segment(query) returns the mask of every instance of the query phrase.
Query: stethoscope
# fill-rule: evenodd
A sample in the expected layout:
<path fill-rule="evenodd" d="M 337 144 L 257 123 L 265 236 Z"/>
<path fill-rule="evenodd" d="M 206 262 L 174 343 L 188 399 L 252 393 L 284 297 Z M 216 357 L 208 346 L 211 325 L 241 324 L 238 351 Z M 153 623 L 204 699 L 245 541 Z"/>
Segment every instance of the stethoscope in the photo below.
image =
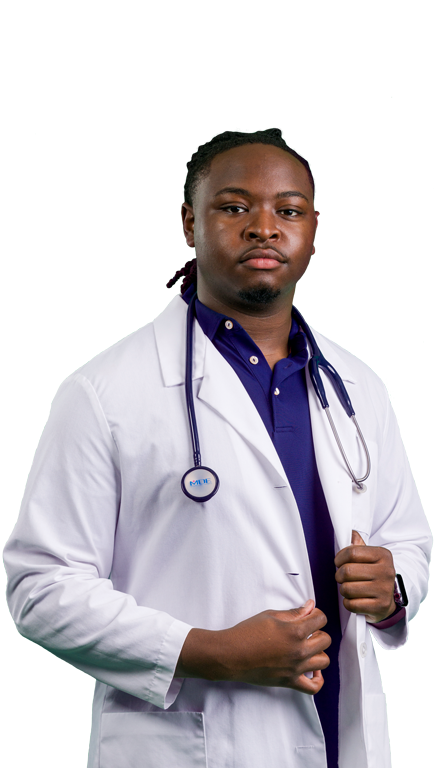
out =
<path fill-rule="evenodd" d="M 356 492 L 363 494 L 367 489 L 363 482 L 369 477 L 371 466 L 369 451 L 355 416 L 351 401 L 341 378 L 335 369 L 324 357 L 320 350 L 311 330 L 302 316 L 298 311 L 294 310 L 298 321 L 310 344 L 312 355 L 309 361 L 309 374 L 317 396 L 323 409 L 327 416 L 331 428 Z M 183 475 L 181 482 L 182 489 L 186 496 L 195 501 L 202 502 L 208 501 L 217 493 L 220 483 L 218 476 L 215 471 L 201 464 L 201 457 L 199 439 L 194 405 L 192 381 L 193 347 L 193 327 L 197 295 L 196 291 L 188 306 L 186 326 L 186 355 L 185 388 L 187 408 L 193 452 L 194 466 Z M 324 370 L 331 382 L 339 400 L 349 418 L 353 421 L 359 438 L 365 452 L 367 465 L 366 472 L 363 477 L 357 478 L 353 471 L 342 444 L 331 415 L 325 390 L 320 373 L 320 367 Z"/>

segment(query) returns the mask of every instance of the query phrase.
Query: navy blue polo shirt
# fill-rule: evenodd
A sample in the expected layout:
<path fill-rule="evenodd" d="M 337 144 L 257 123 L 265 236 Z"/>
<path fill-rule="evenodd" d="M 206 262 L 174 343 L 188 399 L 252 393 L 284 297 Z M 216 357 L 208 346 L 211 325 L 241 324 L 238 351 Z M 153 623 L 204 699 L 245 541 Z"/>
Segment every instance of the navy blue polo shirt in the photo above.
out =
<path fill-rule="evenodd" d="M 331 664 L 323 673 L 325 682 L 320 692 L 314 696 L 326 742 L 328 768 L 338 768 L 338 713 L 339 679 L 338 656 L 341 634 L 334 560 L 335 552 L 333 528 L 316 466 L 311 427 L 305 372 L 308 357 L 306 337 L 293 314 L 289 342 L 289 356 L 276 363 L 272 371 L 262 352 L 243 328 L 232 318 L 215 312 L 197 300 L 195 305 L 196 317 L 203 331 L 239 376 L 261 417 L 279 456 L 295 497 L 301 517 L 311 568 L 317 607 L 325 613 L 328 621 L 324 630 L 331 636 L 332 644 L 327 650 Z M 182 296 L 188 304 L 195 291 L 192 285 Z"/>

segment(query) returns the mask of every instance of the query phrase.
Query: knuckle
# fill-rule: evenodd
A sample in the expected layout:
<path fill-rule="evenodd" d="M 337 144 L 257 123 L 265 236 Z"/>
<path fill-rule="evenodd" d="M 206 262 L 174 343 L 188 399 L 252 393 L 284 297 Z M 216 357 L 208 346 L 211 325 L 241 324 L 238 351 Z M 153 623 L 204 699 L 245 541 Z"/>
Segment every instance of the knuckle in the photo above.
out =
<path fill-rule="evenodd" d="M 307 630 L 305 630 L 302 626 L 298 625 L 297 625 L 294 630 L 295 639 L 300 642 L 306 639 L 307 634 Z"/>
<path fill-rule="evenodd" d="M 306 654 L 301 645 L 300 645 L 295 648 L 293 653 L 294 661 L 294 662 L 299 663 L 306 658 Z"/>

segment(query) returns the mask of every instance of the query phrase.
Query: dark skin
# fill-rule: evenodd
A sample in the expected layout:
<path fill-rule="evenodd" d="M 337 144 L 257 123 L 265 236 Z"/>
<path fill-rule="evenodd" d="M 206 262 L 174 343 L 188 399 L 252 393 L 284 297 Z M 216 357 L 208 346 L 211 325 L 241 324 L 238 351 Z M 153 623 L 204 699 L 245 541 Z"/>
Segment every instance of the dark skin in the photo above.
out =
<path fill-rule="evenodd" d="M 340 586 L 340 593 L 343 597 L 343 603 L 346 609 L 354 613 L 363 614 L 369 623 L 375 623 L 383 620 L 392 614 L 396 608 L 394 600 L 394 583 L 396 572 L 394 567 L 392 554 L 387 548 L 366 546 L 358 531 L 352 531 L 351 545 L 339 551 L 334 560 L 337 570 L 335 577 Z"/>
<path fill-rule="evenodd" d="M 319 213 L 315 211 L 311 185 L 305 167 L 288 153 L 274 146 L 257 144 L 238 147 L 217 155 L 212 161 L 209 174 L 198 183 L 192 206 L 184 203 L 182 207 L 183 226 L 187 244 L 196 249 L 199 300 L 209 307 L 238 321 L 259 347 L 272 369 L 277 361 L 287 356 L 293 297 L 296 284 L 304 273 L 315 250 L 314 241 Z M 226 630 L 213 631 L 195 628 L 190 631 L 184 644 L 175 673 L 177 677 L 196 677 L 210 680 L 247 682 L 255 685 L 289 687 L 308 694 L 316 694 L 324 684 L 322 672 L 330 663 L 325 651 L 332 642 L 324 628 L 328 620 L 310 599 L 304 606 L 285 611 L 266 610 Z M 395 609 L 393 594 L 395 573 L 391 552 L 385 548 L 366 546 L 357 532 L 353 530 L 351 544 L 336 555 L 337 577 L 346 610 L 365 615 L 368 622 L 377 622 L 389 616 Z M 276 298 L 267 303 L 256 303 L 246 298 L 246 292 L 260 288 L 268 288 Z"/>
<path fill-rule="evenodd" d="M 194 197 L 193 208 L 185 203 L 182 208 L 184 232 L 188 246 L 195 248 L 198 268 L 198 298 L 206 305 L 218 312 L 230 315 L 242 325 L 262 351 L 271 366 L 288 354 L 288 339 L 291 323 L 291 311 L 295 285 L 305 272 L 315 248 L 313 244 L 317 225 L 318 212 L 314 211 L 312 190 L 307 173 L 301 163 L 279 148 L 265 145 L 248 145 L 224 152 L 213 159 L 209 175 L 200 182 Z M 239 298 L 239 291 L 263 286 L 282 291 L 272 304 L 254 306 Z M 255 269 L 247 255 L 258 248 L 277 258 L 274 269 Z M 244 189 L 246 194 L 228 192 L 217 194 L 227 188 Z M 297 192 L 298 194 L 276 197 L 287 192 Z"/>

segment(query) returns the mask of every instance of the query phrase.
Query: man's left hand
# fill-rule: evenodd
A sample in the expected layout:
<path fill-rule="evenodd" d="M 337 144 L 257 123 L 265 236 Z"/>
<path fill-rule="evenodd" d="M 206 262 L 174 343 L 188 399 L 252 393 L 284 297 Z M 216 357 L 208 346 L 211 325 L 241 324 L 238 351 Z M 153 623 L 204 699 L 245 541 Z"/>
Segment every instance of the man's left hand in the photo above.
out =
<path fill-rule="evenodd" d="M 352 534 L 351 545 L 339 551 L 335 558 L 335 564 L 338 569 L 335 578 L 340 585 L 340 592 L 344 599 L 343 603 L 346 609 L 354 613 L 363 614 L 368 622 L 375 623 L 384 620 L 394 612 L 396 608 L 394 600 L 394 585 L 396 572 L 394 566 L 392 554 L 389 550 L 383 547 L 367 546 L 358 532 L 353 529 Z"/>

